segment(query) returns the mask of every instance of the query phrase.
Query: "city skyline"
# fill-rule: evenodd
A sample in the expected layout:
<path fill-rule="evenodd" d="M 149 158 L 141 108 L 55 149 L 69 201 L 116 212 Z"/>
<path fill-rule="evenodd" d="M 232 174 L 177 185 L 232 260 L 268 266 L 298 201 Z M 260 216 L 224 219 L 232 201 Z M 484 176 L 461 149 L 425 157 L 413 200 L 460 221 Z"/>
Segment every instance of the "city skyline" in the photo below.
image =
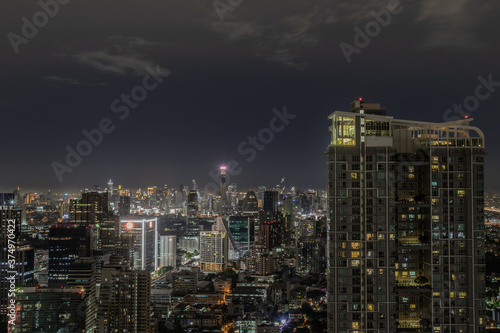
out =
<path fill-rule="evenodd" d="M 60 332 L 223 333 L 482 333 L 500 331 L 500 172 L 500 85 L 499 2 L 464 0 L 265 0 L 108 0 L 104 1 L 38 0 L 7 1 L 0 17 L 0 129 L 1 136 L 0 191 L 0 333 Z"/>

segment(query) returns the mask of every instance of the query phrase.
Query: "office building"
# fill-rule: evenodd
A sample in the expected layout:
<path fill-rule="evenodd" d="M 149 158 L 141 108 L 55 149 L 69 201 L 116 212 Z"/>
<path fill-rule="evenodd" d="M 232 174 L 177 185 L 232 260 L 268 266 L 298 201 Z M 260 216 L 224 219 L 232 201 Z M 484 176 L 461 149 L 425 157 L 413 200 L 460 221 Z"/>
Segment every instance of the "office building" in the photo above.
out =
<path fill-rule="evenodd" d="M 118 211 L 120 216 L 125 216 L 130 215 L 131 211 L 130 212 L 131 206 L 131 200 L 130 196 L 120 196 L 119 200 L 119 204 Z"/>
<path fill-rule="evenodd" d="M 60 224 L 49 229 L 49 268 L 48 281 L 49 287 L 61 287 L 67 285 L 70 265 L 78 258 L 91 256 L 92 250 L 92 227 L 79 226 L 72 224 Z"/>
<path fill-rule="evenodd" d="M 365 104 L 360 100 L 352 103 L 350 112 L 337 111 L 332 114 L 331 141 L 326 153 L 327 159 L 329 213 L 328 332 L 397 332 L 422 331 L 460 333 L 485 331 L 486 319 L 485 313 L 483 188 L 485 144 L 482 131 L 470 125 L 472 118 L 442 123 L 401 120 L 388 116 L 379 104 Z"/>
<path fill-rule="evenodd" d="M 111 211 L 109 205 L 109 193 L 105 191 L 94 190 L 83 192 L 80 198 L 70 200 L 70 212 L 69 210 L 70 223 L 77 224 L 83 226 L 89 226 L 93 227 L 93 250 L 113 251 L 118 235 L 118 220 Z"/>
<path fill-rule="evenodd" d="M 263 210 L 266 212 L 277 212 L 278 210 L 278 203 L 279 195 L 277 191 L 265 191 L 264 194 L 264 201 Z"/>
<path fill-rule="evenodd" d="M 245 215 L 253 217 L 258 216 L 259 209 L 257 196 L 253 190 L 249 190 L 243 200 L 242 205 L 242 214 Z"/>
<path fill-rule="evenodd" d="M 141 218 L 134 219 L 129 217 L 120 220 L 120 235 L 124 242 L 130 244 L 132 249 L 133 255 L 132 268 L 138 270 L 146 270 L 150 272 L 155 271 L 158 267 L 158 224 L 157 218 L 151 219 L 139 219 Z"/>
<path fill-rule="evenodd" d="M 229 229 L 232 236 L 234 240 L 238 255 L 237 256 L 238 258 L 244 256 L 250 249 L 251 245 L 254 241 L 254 234 L 255 226 L 253 222 L 249 216 L 229 216 Z"/>
<path fill-rule="evenodd" d="M 181 239 L 180 244 L 182 249 L 189 252 L 199 251 L 199 235 L 201 228 L 199 224 L 198 195 L 197 191 L 191 190 L 187 197 L 186 211 L 187 209 L 186 219 L 186 223 L 185 232 Z"/>

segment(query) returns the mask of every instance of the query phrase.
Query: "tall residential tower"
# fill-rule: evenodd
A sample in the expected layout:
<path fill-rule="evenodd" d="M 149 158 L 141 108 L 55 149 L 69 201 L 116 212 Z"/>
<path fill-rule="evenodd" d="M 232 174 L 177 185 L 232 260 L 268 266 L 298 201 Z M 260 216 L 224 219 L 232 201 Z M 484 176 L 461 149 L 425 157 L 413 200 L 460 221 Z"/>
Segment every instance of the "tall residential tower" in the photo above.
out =
<path fill-rule="evenodd" d="M 365 104 L 361 100 L 351 103 L 351 112 L 336 111 L 329 117 L 333 123 L 330 129 L 332 137 L 326 153 L 327 159 L 329 215 L 328 319 L 329 332 L 371 332 L 375 333 L 420 331 L 438 333 L 485 332 L 485 298 L 484 218 L 483 214 L 484 136 L 480 130 L 470 125 L 472 118 L 443 123 L 435 123 L 395 119 L 385 114 L 385 110 L 377 104 Z"/>

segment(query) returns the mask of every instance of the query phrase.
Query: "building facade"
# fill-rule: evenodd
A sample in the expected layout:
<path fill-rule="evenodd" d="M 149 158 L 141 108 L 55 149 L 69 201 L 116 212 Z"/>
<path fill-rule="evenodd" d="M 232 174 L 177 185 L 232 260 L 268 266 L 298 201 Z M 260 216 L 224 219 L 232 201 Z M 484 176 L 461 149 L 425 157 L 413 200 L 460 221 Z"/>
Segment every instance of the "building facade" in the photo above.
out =
<path fill-rule="evenodd" d="M 443 123 L 421 122 L 395 119 L 385 115 L 385 110 L 377 104 L 365 104 L 361 100 L 351 103 L 351 112 L 338 111 L 330 115 L 332 139 L 326 153 L 327 161 L 329 216 L 328 249 L 329 256 L 328 279 L 328 312 L 329 332 L 404 332 L 413 331 L 462 333 L 485 331 L 485 275 L 483 198 L 484 136 L 480 130 L 470 125 L 471 118 Z"/>

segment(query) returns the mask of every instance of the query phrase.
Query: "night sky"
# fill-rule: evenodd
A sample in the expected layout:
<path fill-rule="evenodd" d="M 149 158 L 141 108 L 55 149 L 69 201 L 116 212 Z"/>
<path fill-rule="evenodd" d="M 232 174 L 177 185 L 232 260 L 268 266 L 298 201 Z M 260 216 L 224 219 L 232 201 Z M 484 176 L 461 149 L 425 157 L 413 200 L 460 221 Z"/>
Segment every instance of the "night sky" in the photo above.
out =
<path fill-rule="evenodd" d="M 230 179 L 243 189 L 260 185 L 273 186 L 285 176 L 290 186 L 326 188 L 326 167 L 324 153 L 329 142 L 328 115 L 336 110 L 348 110 L 350 101 L 360 97 L 387 107 L 389 115 L 399 118 L 440 122 L 445 118 L 445 111 L 475 95 L 480 76 L 500 83 L 499 52 L 499 2 L 466 0 L 402 1 L 398 7 L 390 1 L 220 0 L 225 6 L 217 12 L 211 0 L 153 0 L 60 1 L 58 13 L 44 21 L 44 15 L 36 15 L 42 9 L 36 1 L 3 0 L 0 15 L 0 102 L 1 118 L 0 191 L 11 191 L 16 185 L 25 190 L 70 190 L 105 184 L 109 178 L 127 187 L 190 185 L 195 178 L 201 188 L 212 180 L 208 174 L 224 162 L 235 160 L 241 164 L 241 174 Z M 499 113 L 500 87 L 499 83 L 480 92 L 488 94 L 470 115 L 486 135 L 487 167 L 486 188 L 500 189 Z M 104 118 L 109 118 L 115 131 L 104 135 L 101 143 L 60 181 L 53 170 L 53 161 L 65 164 L 66 146 L 75 147 L 84 137 L 82 131 L 97 128 Z M 249 163 L 238 151 L 239 144 L 269 125 L 276 112 L 284 109 L 295 116 Z M 142 86 L 148 65 L 152 71 L 159 64 L 164 80 L 122 120 L 123 112 L 113 112 L 112 103 L 137 86 Z M 371 32 L 369 46 L 359 43 L 348 64 L 340 46 L 343 42 L 355 47 L 356 27 L 364 31 L 367 23 L 375 20 L 371 13 L 392 10 L 389 24 Z M 23 16 L 32 23 L 34 14 L 40 25 L 37 34 L 23 40 Z"/>

